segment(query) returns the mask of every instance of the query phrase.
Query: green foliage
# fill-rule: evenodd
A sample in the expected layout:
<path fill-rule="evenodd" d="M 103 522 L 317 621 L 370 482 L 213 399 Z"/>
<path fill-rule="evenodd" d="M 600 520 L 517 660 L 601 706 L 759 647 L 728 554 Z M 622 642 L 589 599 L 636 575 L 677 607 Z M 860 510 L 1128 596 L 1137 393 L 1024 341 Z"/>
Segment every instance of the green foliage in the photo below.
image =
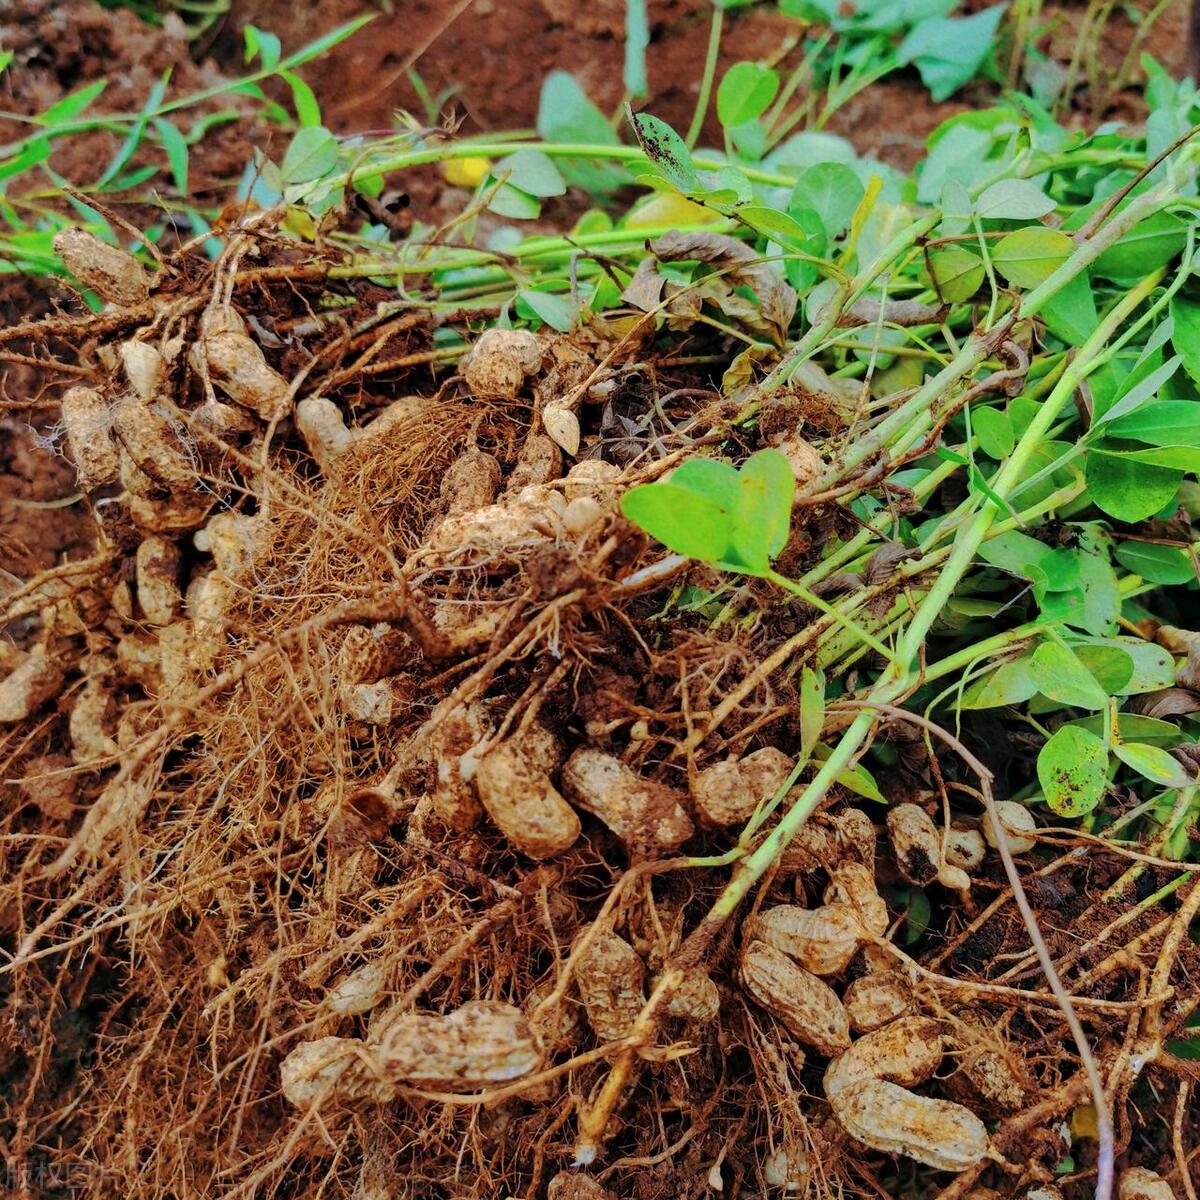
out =
<path fill-rule="evenodd" d="M 677 553 L 748 575 L 767 575 L 771 561 L 787 542 L 795 481 L 788 460 L 776 450 L 767 449 L 750 456 L 739 471 L 728 464 L 698 457 L 675 469 L 667 480 L 632 488 L 622 499 L 622 514 Z"/>
<path fill-rule="evenodd" d="M 29 122 L 29 133 L 4 147 L 0 163 L 0 272 L 19 271 L 37 276 L 65 273 L 51 249 L 55 233 L 73 223 L 65 209 L 75 209 L 78 221 L 111 243 L 117 236 L 100 214 L 61 191 L 66 182 L 85 195 L 94 195 L 107 205 L 137 204 L 177 210 L 176 221 L 204 233 L 216 211 L 202 212 L 190 196 L 191 164 L 195 147 L 220 126 L 244 117 L 244 106 L 229 103 L 233 96 L 251 97 L 255 119 L 275 124 L 299 126 L 281 168 L 274 170 L 274 201 L 289 187 L 292 199 L 316 194 L 310 186 L 345 161 L 345 151 L 320 124 L 320 114 L 314 95 L 295 70 L 326 52 L 366 24 L 370 17 L 347 22 L 286 57 L 277 37 L 250 24 L 245 25 L 245 61 L 253 67 L 247 76 L 169 100 L 169 71 L 151 86 L 140 111 L 127 113 L 102 112 L 108 80 L 94 80 L 53 103 Z M 116 150 L 91 179 L 62 180 L 50 165 L 51 155 L 65 142 L 101 130 L 116 136 Z M 197 31 L 227 6 L 214 0 L 174 4 Z M 296 117 L 266 96 L 260 85 L 272 78 L 281 80 L 292 94 Z M 160 16 L 167 6 L 146 4 L 140 16 Z M 147 231 L 156 238 L 168 227 L 164 224 Z M 256 176 L 262 173 L 263 162 L 249 167 Z"/>

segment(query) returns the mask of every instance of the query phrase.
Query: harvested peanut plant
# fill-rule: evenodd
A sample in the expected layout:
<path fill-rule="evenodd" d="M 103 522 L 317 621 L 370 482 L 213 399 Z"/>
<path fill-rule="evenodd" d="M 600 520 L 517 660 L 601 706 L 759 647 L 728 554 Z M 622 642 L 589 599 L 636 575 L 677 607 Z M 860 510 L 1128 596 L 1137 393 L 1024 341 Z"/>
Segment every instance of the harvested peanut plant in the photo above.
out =
<path fill-rule="evenodd" d="M 22 1163 L 97 1166 L 106 1186 L 128 1196 L 839 1196 L 1194 1195 L 1199 750 L 1200 289 L 1195 283 L 1197 95 L 1151 65 L 1147 130 L 1071 131 L 1025 95 L 943 123 L 911 177 L 858 154 L 805 107 L 797 119 L 756 63 L 715 88 L 723 145 L 703 149 L 648 113 L 628 114 L 624 142 L 571 79 L 548 79 L 539 136 L 455 138 L 412 121 L 392 135 L 334 136 L 276 44 L 255 30 L 261 73 L 291 87 L 298 126 L 277 161 L 258 151 L 236 201 L 174 243 L 127 220 L 89 180 L 64 189 L 81 223 L 33 192 L 37 138 L 14 145 L 4 211 L 22 265 L 72 280 L 58 310 L 0 331 L 0 357 L 46 383 L 12 408 L 46 406 L 94 527 L 93 550 L 5 589 L 0 761 L 14 796 L 2 829 L 6 1031 L 20 1065 L 3 1100 L 7 1150 Z M 391 190 L 432 163 L 470 191 L 462 210 L 442 225 L 389 223 Z M 568 233 L 527 235 L 519 223 L 554 215 L 566 195 L 580 203 Z M 180 183 L 171 103 L 158 96 L 150 121 Z"/>

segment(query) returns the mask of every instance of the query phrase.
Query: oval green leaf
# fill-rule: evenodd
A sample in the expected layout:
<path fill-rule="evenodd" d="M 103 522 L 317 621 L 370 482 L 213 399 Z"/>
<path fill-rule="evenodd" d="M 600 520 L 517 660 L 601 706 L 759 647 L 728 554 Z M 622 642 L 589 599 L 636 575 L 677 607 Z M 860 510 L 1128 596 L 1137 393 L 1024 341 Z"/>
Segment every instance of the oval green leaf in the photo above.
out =
<path fill-rule="evenodd" d="M 713 500 L 670 482 L 657 482 L 632 488 L 622 499 L 621 508 L 623 515 L 676 553 L 701 561 L 714 562 L 721 558 L 729 545 L 732 524 L 729 514 Z"/>
<path fill-rule="evenodd" d="M 1140 775 L 1161 787 L 1170 788 L 1179 788 L 1188 786 L 1194 782 L 1178 761 L 1165 750 L 1155 746 L 1135 743 L 1126 743 L 1114 747 L 1114 753 L 1122 762 Z"/>
<path fill-rule="evenodd" d="M 997 271 L 1013 286 L 1028 288 L 1039 286 L 1071 255 L 1073 247 L 1070 237 L 1060 231 L 1038 226 L 1034 226 L 1008 235 L 999 241 L 992 252 L 993 263 Z"/>
<path fill-rule="evenodd" d="M 983 282 L 985 275 L 985 270 L 981 260 L 960 246 L 950 245 L 930 253 L 929 260 L 932 280 L 942 299 L 950 303 L 964 302 L 976 293 Z"/>
<path fill-rule="evenodd" d="M 722 126 L 727 129 L 753 121 L 766 111 L 774 99 L 779 87 L 779 78 L 776 72 L 758 63 L 745 61 L 734 64 L 728 69 L 720 83 L 717 96 L 717 113 Z"/>
<path fill-rule="evenodd" d="M 1034 653 L 1030 668 L 1031 676 L 1042 694 L 1059 703 L 1090 710 L 1104 709 L 1109 697 L 1077 655 L 1068 648 L 1055 642 L 1044 642 Z"/>
<path fill-rule="evenodd" d="M 332 172 L 337 167 L 338 145 L 333 135 L 326 129 L 320 126 L 310 126 L 299 129 L 288 146 L 281 168 L 285 184 L 300 184 L 314 181 Z"/>
<path fill-rule="evenodd" d="M 1107 784 L 1107 751 L 1101 738 L 1077 726 L 1067 725 L 1059 729 L 1044 745 L 1038 756 L 1037 772 L 1047 804 L 1057 815 L 1068 818 L 1079 817 L 1091 811 L 1103 797 Z"/>

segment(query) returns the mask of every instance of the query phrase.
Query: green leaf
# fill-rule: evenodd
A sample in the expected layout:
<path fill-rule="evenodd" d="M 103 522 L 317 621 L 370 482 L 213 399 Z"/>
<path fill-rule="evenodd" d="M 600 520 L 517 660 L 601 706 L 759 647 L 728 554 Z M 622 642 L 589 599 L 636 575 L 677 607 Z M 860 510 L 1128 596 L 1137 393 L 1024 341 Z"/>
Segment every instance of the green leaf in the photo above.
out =
<path fill-rule="evenodd" d="M 1184 477 L 1183 471 L 1139 464 L 1121 455 L 1088 453 L 1086 461 L 1085 472 L 1089 495 L 1102 511 L 1118 520 L 1131 523 L 1146 519 L 1158 512 L 1172 499 Z"/>
<path fill-rule="evenodd" d="M 1131 638 L 1129 639 L 1116 639 L 1134 663 L 1133 675 L 1123 688 L 1126 695 L 1142 694 L 1172 686 L 1175 675 L 1175 665 L 1171 654 L 1164 648 L 1155 644 Z"/>
<path fill-rule="evenodd" d="M 798 177 L 788 204 L 789 212 L 805 208 L 816 212 L 827 234 L 832 238 L 848 227 L 865 193 L 864 185 L 857 174 L 844 164 L 835 162 L 818 163 L 806 170 Z"/>
<path fill-rule="evenodd" d="M 541 212 L 541 204 L 538 198 L 508 184 L 503 184 L 494 190 L 487 206 L 490 211 L 498 215 L 518 220 L 532 220 L 538 218 Z M 495 180 L 489 177 L 489 186 L 495 186 Z"/>
<path fill-rule="evenodd" d="M 1000 180 L 988 186 L 976 200 L 975 209 L 978 216 L 984 219 L 1037 219 L 1054 210 L 1056 204 L 1035 183 L 1025 179 L 1010 178 Z"/>
<path fill-rule="evenodd" d="M 1042 316 L 1050 332 L 1069 346 L 1081 346 L 1098 327 L 1099 319 L 1091 283 L 1086 271 L 1073 277 L 1042 309 Z"/>
<path fill-rule="evenodd" d="M 625 0 L 625 34 L 624 85 L 626 93 L 631 96 L 642 97 L 648 95 L 649 89 L 646 71 L 646 52 L 650 38 L 650 32 L 645 0 Z"/>
<path fill-rule="evenodd" d="M 1030 673 L 1040 692 L 1049 698 L 1063 704 L 1093 710 L 1103 709 L 1107 704 L 1108 696 L 1078 657 L 1068 648 L 1056 642 L 1044 642 L 1034 653 L 1030 667 Z"/>
<path fill-rule="evenodd" d="M 738 471 L 728 463 L 714 459 L 698 457 L 686 461 L 674 470 L 668 479 L 671 483 L 715 501 L 731 518 L 738 506 L 740 495 L 740 480 Z"/>
<path fill-rule="evenodd" d="M 1159 447 L 1200 447 L 1200 403 L 1184 400 L 1160 400 L 1106 422 L 1104 430 L 1106 436 L 1138 441 Z"/>
<path fill-rule="evenodd" d="M 1119 242 L 1102 253 L 1092 265 L 1093 275 L 1119 283 L 1136 281 L 1168 263 L 1180 253 L 1187 241 L 1187 224 L 1169 212 L 1157 212 L 1135 225 Z"/>
<path fill-rule="evenodd" d="M 1079 661 L 1083 663 L 1098 685 L 1109 696 L 1123 695 L 1132 678 L 1134 666 L 1132 657 L 1121 647 L 1108 643 L 1076 643 L 1072 648 Z"/>
<path fill-rule="evenodd" d="M 369 14 L 351 19 L 311 42 L 284 60 L 283 67 L 287 69 L 294 68 L 323 55 L 328 51 L 345 40 L 374 19 L 376 14 Z"/>
<path fill-rule="evenodd" d="M 887 801 L 870 772 L 860 763 L 850 768 L 839 771 L 835 777 L 837 783 L 855 794 L 885 805 Z M 829 758 L 832 750 L 822 742 L 814 748 L 812 757 L 815 762 L 823 762 Z"/>
<path fill-rule="evenodd" d="M 777 209 L 756 205 L 745 205 L 736 209 L 733 215 L 755 231 L 777 242 L 786 249 L 796 249 L 802 246 L 806 252 L 813 253 L 812 246 L 803 244 L 810 239 L 803 224 L 797 219 Z"/>
<path fill-rule="evenodd" d="M 1068 818 L 1079 817 L 1091 811 L 1103 797 L 1107 784 L 1107 750 L 1101 738 L 1077 726 L 1065 724 L 1042 747 L 1037 760 L 1037 772 L 1047 804 L 1057 815 Z"/>
<path fill-rule="evenodd" d="M 909 890 L 906 908 L 904 940 L 905 945 L 911 945 L 918 941 L 927 929 L 932 917 L 932 905 L 925 890 L 914 888 Z"/>
<path fill-rule="evenodd" d="M 34 119 L 37 124 L 45 126 L 54 126 L 67 123 L 84 111 L 107 87 L 107 78 L 100 78 L 59 100 Z"/>
<path fill-rule="evenodd" d="M 1035 287 L 1045 281 L 1071 254 L 1073 247 L 1071 239 L 1060 231 L 1037 226 L 1016 231 L 1001 239 L 992 250 L 992 262 L 997 271 L 1012 285 L 1025 288 Z"/>
<path fill-rule="evenodd" d="M 1151 543 L 1127 541 L 1117 546 L 1114 552 L 1117 561 L 1128 570 L 1155 584 L 1162 585 L 1177 585 L 1194 581 L 1197 577 L 1191 556 L 1181 548 Z"/>
<path fill-rule="evenodd" d="M 958 245 L 948 245 L 930 252 L 929 258 L 930 269 L 933 282 L 943 300 L 952 303 L 964 302 L 977 292 L 985 277 L 985 269 L 980 258 Z"/>
<path fill-rule="evenodd" d="M 622 498 L 621 509 L 624 516 L 676 553 L 704 562 L 715 562 L 723 555 L 729 543 L 732 523 L 730 514 L 715 501 L 670 481 L 642 485 L 631 489 Z"/>
<path fill-rule="evenodd" d="M 295 134 L 284 156 L 281 170 L 285 183 L 291 185 L 312 182 L 332 172 L 337 166 L 338 144 L 333 135 L 325 128 L 318 126 L 302 128 Z"/>
<path fill-rule="evenodd" d="M 825 681 L 823 673 L 819 670 L 807 666 L 802 669 L 799 692 L 800 696 L 799 711 L 801 735 L 801 758 L 806 759 L 810 757 L 821 736 L 825 713 Z"/>
<path fill-rule="evenodd" d="M 1182 360 L 1180 356 L 1176 356 L 1146 373 L 1138 369 L 1139 378 L 1134 378 L 1134 372 L 1120 385 L 1111 402 L 1099 409 L 1099 390 L 1093 386 L 1093 401 L 1098 410 L 1092 426 L 1094 431 L 1106 423 L 1135 413 L 1173 377 Z"/>
<path fill-rule="evenodd" d="M 575 301 L 569 294 L 560 294 L 534 289 L 524 289 L 517 294 L 515 306 L 518 314 L 528 319 L 534 317 L 560 332 L 568 332 L 576 325 L 578 313 Z"/>
<path fill-rule="evenodd" d="M 1031 655 L 1023 655 L 1018 658 L 1002 663 L 995 670 L 966 689 L 958 706 L 964 710 L 976 710 L 1018 704 L 1030 699 L 1039 690 L 1030 670 Z"/>
<path fill-rule="evenodd" d="M 660 119 L 649 114 L 641 113 L 632 115 L 632 125 L 639 144 L 647 157 L 669 183 L 681 192 L 690 192 L 696 189 L 698 181 L 690 152 L 684 140 L 668 125 Z"/>
<path fill-rule="evenodd" d="M 154 120 L 154 126 L 167 157 L 176 191 L 182 196 L 188 196 L 189 148 L 184 135 L 166 119 L 159 118 Z"/>
<path fill-rule="evenodd" d="M 739 492 L 731 539 L 731 549 L 736 557 L 730 561 L 743 563 L 756 574 L 765 574 L 771 560 L 782 550 L 788 539 L 795 480 L 788 458 L 776 449 L 764 449 L 753 454 L 743 465 L 738 474 Z"/>
<path fill-rule="evenodd" d="M 602 112 L 590 101 L 574 77 L 563 70 L 555 70 L 548 75 L 542 85 L 536 124 L 538 132 L 545 141 L 607 146 L 619 144 L 619 139 Z M 558 169 L 567 181 L 594 196 L 608 196 L 630 178 L 624 168 L 611 163 L 581 159 L 556 159 Z"/>
<path fill-rule="evenodd" d="M 281 77 L 287 82 L 292 92 L 294 106 L 300 127 L 321 126 L 320 106 L 312 89 L 307 83 L 292 71 L 285 70 L 280 72 Z"/>
<path fill-rule="evenodd" d="M 243 31 L 245 47 L 244 61 L 248 63 L 258 56 L 263 68 L 270 70 L 276 67 L 280 60 L 282 50 L 280 38 L 271 32 L 261 30 L 251 24 L 247 24 Z"/>
<path fill-rule="evenodd" d="M 717 113 L 722 127 L 729 129 L 755 120 L 766 111 L 774 99 L 779 87 L 779 78 L 776 72 L 757 62 L 737 62 L 727 70 L 719 86 L 717 96 Z"/>
<path fill-rule="evenodd" d="M 1117 714 L 1118 735 L 1124 741 L 1150 742 L 1154 744 L 1177 744 L 1183 740 L 1179 728 L 1170 722 L 1137 714 L 1121 712 Z M 1109 721 L 1108 714 L 1098 714 L 1071 722 L 1072 726 L 1086 729 L 1090 732 L 1102 736 L 1106 733 Z"/>
<path fill-rule="evenodd" d="M 897 57 L 901 64 L 913 63 L 916 67 L 933 100 L 940 103 L 976 75 L 990 51 L 1000 19 L 1007 6 L 1002 3 L 965 18 L 928 17 L 914 26 L 899 47 Z M 880 11 L 893 11 L 901 6 L 880 5 Z"/>
<path fill-rule="evenodd" d="M 169 69 L 155 83 L 150 89 L 142 108 L 120 147 L 96 185 L 97 190 L 107 189 L 120 175 L 132 157 L 141 141 L 149 121 L 149 114 L 157 110 L 161 104 L 166 91 L 169 75 Z"/>
<path fill-rule="evenodd" d="M 1171 341 L 1177 353 L 1181 356 L 1184 369 L 1193 381 L 1200 382 L 1200 303 L 1176 295 L 1171 302 L 1171 315 L 1173 326 Z"/>
<path fill-rule="evenodd" d="M 1172 445 L 1143 449 L 1119 449 L 1112 443 L 1101 442 L 1091 448 L 1090 456 L 1112 457 L 1129 462 L 1195 474 L 1200 471 L 1200 447 L 1185 445 Z"/>
<path fill-rule="evenodd" d="M 563 195 L 566 190 L 565 182 L 552 160 L 541 151 L 529 149 L 516 152 L 502 159 L 493 166 L 491 173 L 495 179 L 506 178 L 506 183 L 522 192 L 538 198 Z"/>
<path fill-rule="evenodd" d="M 1192 779 L 1179 762 L 1165 750 L 1155 746 L 1135 743 L 1124 743 L 1114 746 L 1114 753 L 1120 761 L 1145 778 L 1162 787 L 1177 788 L 1190 786 Z"/>
<path fill-rule="evenodd" d="M 978 439 L 980 449 L 991 458 L 1001 461 L 1011 454 L 1015 446 L 1015 432 L 1010 419 L 1004 411 L 992 408 L 970 409 L 971 429 Z"/>

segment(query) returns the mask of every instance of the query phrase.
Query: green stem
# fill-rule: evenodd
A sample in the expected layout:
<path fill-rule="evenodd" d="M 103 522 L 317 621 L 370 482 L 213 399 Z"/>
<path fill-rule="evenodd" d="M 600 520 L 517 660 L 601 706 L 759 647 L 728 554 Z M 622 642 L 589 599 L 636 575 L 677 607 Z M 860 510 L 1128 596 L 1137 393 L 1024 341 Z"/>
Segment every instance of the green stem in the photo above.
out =
<path fill-rule="evenodd" d="M 867 707 L 845 731 L 823 766 L 768 837 L 736 871 L 700 926 L 708 931 L 726 921 L 815 810 L 841 770 L 851 765 L 865 744 L 876 719 L 875 713 Z M 943 569 L 920 604 L 898 644 L 895 657 L 899 664 L 891 663 L 868 692 L 868 700 L 890 704 L 899 700 L 930 674 L 915 663 L 924 640 L 972 563 L 999 510 L 989 501 L 960 530 Z M 989 486 L 1000 496 L 1005 498 L 1088 370 L 1088 364 L 1098 355 L 1118 327 L 1150 293 L 1162 275 L 1161 269 L 1130 290 L 1089 338 L 1020 439 L 1012 455 Z M 976 645 L 970 651 L 977 656 L 980 647 Z"/>
<path fill-rule="evenodd" d="M 704 67 L 696 104 L 685 140 L 689 149 L 693 148 L 700 135 L 707 113 L 718 60 L 723 24 L 724 10 L 721 6 L 714 4 Z"/>
<path fill-rule="evenodd" d="M 847 615 L 825 601 L 798 583 L 780 574 L 772 569 L 768 569 L 766 578 L 795 595 L 806 603 L 830 617 L 838 624 L 883 657 L 886 661 L 897 665 L 892 651 Z"/>

